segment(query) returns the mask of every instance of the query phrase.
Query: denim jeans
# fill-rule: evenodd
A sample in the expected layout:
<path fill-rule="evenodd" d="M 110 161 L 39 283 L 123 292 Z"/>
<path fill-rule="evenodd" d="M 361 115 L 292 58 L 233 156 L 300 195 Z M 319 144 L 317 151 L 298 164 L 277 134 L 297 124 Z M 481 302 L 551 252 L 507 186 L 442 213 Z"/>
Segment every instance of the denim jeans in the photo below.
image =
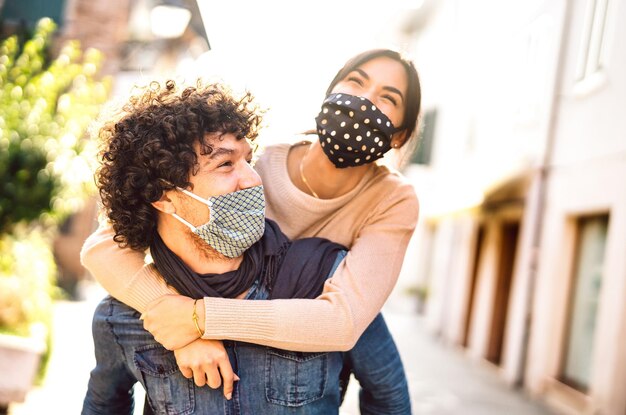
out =
<path fill-rule="evenodd" d="M 306 414 L 337 414 L 340 402 L 338 381 L 342 363 L 341 353 L 313 353 L 293 352 L 240 342 L 223 341 L 234 370 L 241 379 L 235 386 L 232 399 L 226 401 L 221 390 L 195 386 L 192 379 L 185 378 L 179 370 L 173 353 L 164 348 L 144 329 L 137 311 L 108 296 L 98 306 L 94 314 L 93 327 L 94 343 L 96 354 L 96 366 L 91 374 L 81 414 L 133 414 L 132 386 L 139 381 L 146 390 L 148 403 L 155 414 Z"/>
<path fill-rule="evenodd" d="M 359 382 L 359 407 L 362 415 L 411 415 L 411 404 L 408 383 L 400 355 L 392 336 L 381 313 L 379 313 L 362 334 L 353 348 L 344 354 L 344 366 L 340 375 L 341 400 L 342 402 L 352 373 Z M 347 251 L 341 251 L 338 256 L 328 277 L 330 278 L 343 259 L 347 256 Z"/>
<path fill-rule="evenodd" d="M 346 353 L 313 353 L 293 352 L 240 342 L 223 341 L 234 370 L 242 379 L 235 384 L 232 401 L 226 401 L 220 389 L 214 390 L 208 387 L 197 388 L 191 379 L 184 378 L 178 368 L 173 354 L 156 342 L 150 333 L 144 330 L 137 311 L 110 297 L 106 297 L 96 308 L 93 321 L 93 334 L 96 357 L 96 365 L 91 374 L 82 414 L 132 414 L 134 404 L 132 390 L 135 383 L 140 381 L 146 390 L 148 403 L 156 414 L 337 414 L 340 403 L 339 383 L 342 366 L 346 384 L 352 371 L 360 384 L 360 406 L 362 414 L 386 414 L 403 415 L 411 413 L 407 381 L 399 353 L 381 314 L 367 328 L 353 349 Z M 246 299 L 267 299 L 267 291 L 256 282 L 247 294 Z M 335 264 L 336 267 L 345 255 L 340 255 Z"/>
<path fill-rule="evenodd" d="M 344 366 L 341 377 L 345 388 L 351 371 L 360 384 L 359 397 L 361 415 L 411 415 L 411 405 L 407 379 L 401 359 L 395 343 L 380 312 L 358 340 L 354 348 L 344 354 Z"/>

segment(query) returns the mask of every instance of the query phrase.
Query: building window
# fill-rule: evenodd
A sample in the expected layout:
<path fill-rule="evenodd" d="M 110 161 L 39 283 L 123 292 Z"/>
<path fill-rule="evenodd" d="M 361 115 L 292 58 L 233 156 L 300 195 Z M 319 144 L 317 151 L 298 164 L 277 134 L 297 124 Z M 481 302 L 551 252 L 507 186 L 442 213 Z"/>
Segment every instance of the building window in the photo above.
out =
<path fill-rule="evenodd" d="M 44 17 L 50 17 L 59 27 L 63 25 L 64 21 L 65 0 L 6 0 L 2 8 L 2 1 L 0 1 L 1 17 L 4 23 L 13 22 L 22 23 L 31 28 L 35 26 L 38 20 Z"/>
<path fill-rule="evenodd" d="M 437 111 L 433 109 L 425 112 L 422 121 L 423 125 L 418 142 L 417 147 L 411 158 L 410 163 L 417 164 L 429 165 L 431 161 L 435 130 Z"/>
<path fill-rule="evenodd" d="M 609 18 L 611 10 L 611 1 L 607 0 L 589 0 L 587 6 L 584 19 L 582 36 L 576 75 L 576 81 L 579 82 L 589 78 L 592 75 L 606 68 L 607 59 Z"/>
<path fill-rule="evenodd" d="M 593 350 L 599 298 L 602 282 L 608 223 L 608 215 L 579 218 L 577 225 L 578 237 L 570 298 L 570 307 L 568 326 L 569 330 L 566 341 L 563 367 L 561 377 L 563 382 L 584 392 L 588 390 L 590 383 L 593 366 Z"/>

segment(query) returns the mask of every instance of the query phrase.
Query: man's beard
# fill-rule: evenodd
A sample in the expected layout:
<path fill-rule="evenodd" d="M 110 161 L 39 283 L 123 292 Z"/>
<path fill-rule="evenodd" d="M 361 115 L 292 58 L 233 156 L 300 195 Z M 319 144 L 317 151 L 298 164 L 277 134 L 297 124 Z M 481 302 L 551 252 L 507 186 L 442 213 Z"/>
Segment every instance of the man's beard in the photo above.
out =
<path fill-rule="evenodd" d="M 232 259 L 222 254 L 216 250 L 195 233 L 189 232 L 190 236 L 193 246 L 202 257 L 205 260 L 209 261 L 226 262 Z"/>

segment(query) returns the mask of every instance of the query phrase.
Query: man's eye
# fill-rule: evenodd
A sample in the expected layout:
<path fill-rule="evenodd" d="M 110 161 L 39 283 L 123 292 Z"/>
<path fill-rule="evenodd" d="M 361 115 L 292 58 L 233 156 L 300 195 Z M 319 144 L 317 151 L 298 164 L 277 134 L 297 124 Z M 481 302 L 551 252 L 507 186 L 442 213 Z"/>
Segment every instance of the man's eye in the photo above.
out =
<path fill-rule="evenodd" d="M 218 168 L 225 167 L 230 167 L 234 164 L 230 161 L 228 161 L 221 163 L 218 167 Z"/>

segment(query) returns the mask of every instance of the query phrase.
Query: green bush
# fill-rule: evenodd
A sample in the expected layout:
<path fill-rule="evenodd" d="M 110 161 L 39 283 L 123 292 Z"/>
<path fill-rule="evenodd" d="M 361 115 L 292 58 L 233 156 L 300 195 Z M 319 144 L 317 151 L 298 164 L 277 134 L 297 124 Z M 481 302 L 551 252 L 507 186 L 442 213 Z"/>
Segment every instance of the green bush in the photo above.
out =
<path fill-rule="evenodd" d="M 52 311 L 52 300 L 58 291 L 55 284 L 56 269 L 51 251 L 51 241 L 58 223 L 68 214 L 76 210 L 94 192 L 92 160 L 95 160 L 95 144 L 87 136 L 88 127 L 97 116 L 103 103 L 108 99 L 111 80 L 97 78 L 103 56 L 95 48 L 82 51 L 77 41 L 66 42 L 56 57 L 49 56 L 56 24 L 46 17 L 39 21 L 30 39 L 23 39 L 13 36 L 3 40 L 0 45 L 0 332 L 27 336 L 43 325 L 49 328 Z"/>
<path fill-rule="evenodd" d="M 19 225 L 12 234 L 6 234 L 0 237 L 0 250 L 3 254 L 0 261 L 0 333 L 29 336 L 32 330 L 39 330 L 38 325 L 42 324 L 49 327 L 51 317 L 50 312 L 53 298 L 57 297 L 58 290 L 54 285 L 54 259 L 50 251 L 48 241 L 41 228 L 31 228 Z"/>
<path fill-rule="evenodd" d="M 0 46 L 0 235 L 11 232 L 15 224 L 39 220 L 54 219 L 74 210 L 81 204 L 85 194 L 93 191 L 92 170 L 88 163 L 94 151 L 92 141 L 83 139 L 88 126 L 97 115 L 101 106 L 108 97 L 110 79 L 97 80 L 96 76 L 102 59 L 101 53 L 93 48 L 82 53 L 78 41 L 68 41 L 54 60 L 48 59 L 48 50 L 56 25 L 51 19 L 43 18 L 38 24 L 32 37 L 21 45 L 16 35 L 5 39 Z"/>

